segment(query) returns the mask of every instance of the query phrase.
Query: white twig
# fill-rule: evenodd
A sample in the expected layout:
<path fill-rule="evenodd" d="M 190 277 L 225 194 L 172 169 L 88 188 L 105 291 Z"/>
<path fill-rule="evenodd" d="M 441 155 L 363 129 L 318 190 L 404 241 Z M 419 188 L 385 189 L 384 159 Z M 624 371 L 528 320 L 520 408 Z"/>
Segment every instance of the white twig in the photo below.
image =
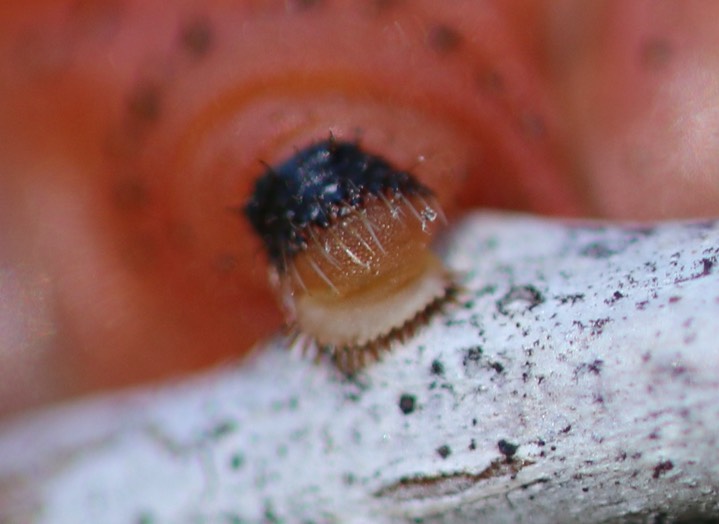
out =
<path fill-rule="evenodd" d="M 0 432 L 0 522 L 104 523 L 169 522 L 550 522 L 719 517 L 719 222 L 689 223 L 634 227 L 556 222 L 526 217 L 478 215 L 461 224 L 448 243 L 445 260 L 461 277 L 464 288 L 458 303 L 352 380 L 345 379 L 327 362 L 316 363 L 285 349 L 283 339 L 271 342 L 248 363 L 207 373 L 183 383 L 95 400 L 15 421 Z"/>

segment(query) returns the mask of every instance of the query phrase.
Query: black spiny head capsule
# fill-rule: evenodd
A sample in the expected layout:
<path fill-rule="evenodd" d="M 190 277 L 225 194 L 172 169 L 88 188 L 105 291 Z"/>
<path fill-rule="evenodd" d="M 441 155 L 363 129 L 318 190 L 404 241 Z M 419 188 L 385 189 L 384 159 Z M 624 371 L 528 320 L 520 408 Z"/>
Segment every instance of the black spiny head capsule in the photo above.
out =
<path fill-rule="evenodd" d="M 374 356 L 397 335 L 403 335 L 426 317 L 426 312 L 445 301 L 453 288 L 451 277 L 430 248 L 434 236 L 440 227 L 443 217 L 433 193 L 409 173 L 397 170 L 380 157 L 366 153 L 356 145 L 329 139 L 303 149 L 278 166 L 270 168 L 257 180 L 254 192 L 245 209 L 247 217 L 264 243 L 273 271 L 273 280 L 290 321 L 316 341 L 319 347 L 330 350 L 340 368 L 350 373 L 364 365 L 368 353 Z"/>

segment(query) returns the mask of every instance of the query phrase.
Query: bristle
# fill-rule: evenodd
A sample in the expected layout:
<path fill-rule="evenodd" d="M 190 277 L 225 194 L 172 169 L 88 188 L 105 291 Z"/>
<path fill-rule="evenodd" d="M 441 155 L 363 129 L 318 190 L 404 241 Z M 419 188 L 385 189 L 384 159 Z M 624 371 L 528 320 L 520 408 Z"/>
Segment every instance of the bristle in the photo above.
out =
<path fill-rule="evenodd" d="M 292 354 L 298 355 L 302 358 L 313 360 L 316 364 L 319 362 L 324 354 L 316 345 L 312 337 L 303 332 L 295 325 L 287 326 L 287 332 L 286 336 L 287 340 L 287 346 Z"/>
<path fill-rule="evenodd" d="M 399 219 L 401 210 L 390 201 L 382 191 L 378 195 L 380 199 L 384 202 L 391 214 L 394 219 Z"/>
<path fill-rule="evenodd" d="M 445 294 L 429 304 L 414 317 L 384 336 L 364 345 L 358 346 L 345 346 L 339 347 L 325 346 L 321 349 L 326 353 L 345 376 L 351 377 L 368 364 L 380 360 L 383 353 L 389 351 L 395 342 L 403 343 L 416 334 L 417 330 L 426 325 L 431 318 L 442 311 L 451 304 L 456 304 L 461 289 L 452 282 L 447 288 Z"/>
<path fill-rule="evenodd" d="M 334 231 L 331 227 L 328 231 L 334 242 L 342 248 L 342 249 L 352 262 L 361 267 L 365 269 L 369 269 L 369 265 L 365 262 L 360 259 L 342 240 Z"/>
<path fill-rule="evenodd" d="M 442 209 L 438 204 L 434 198 L 432 198 L 432 205 L 421 195 L 417 195 L 417 198 L 422 202 L 424 207 L 421 213 L 424 217 L 425 216 L 428 220 L 433 221 L 439 218 L 443 225 L 447 225 L 447 219 Z"/>
<path fill-rule="evenodd" d="M 400 199 L 405 208 L 409 209 L 411 214 L 421 223 L 422 229 L 426 231 L 426 221 L 420 214 L 410 201 L 401 193 L 398 193 Z"/>
<path fill-rule="evenodd" d="M 391 350 L 393 343 L 399 342 L 403 343 L 408 339 L 415 335 L 416 331 L 423 326 L 437 313 L 444 311 L 448 305 L 456 304 L 461 291 L 459 287 L 453 284 L 446 289 L 446 294 L 431 303 L 414 317 L 404 324 L 390 333 L 366 345 L 337 347 L 327 346 L 318 347 L 315 341 L 309 336 L 299 330 L 296 326 L 292 326 L 289 336 L 289 346 L 300 351 L 301 355 L 318 363 L 324 357 L 328 357 L 342 374 L 349 378 L 369 364 L 380 360 L 383 353 Z"/>
<path fill-rule="evenodd" d="M 322 270 L 312 257 L 311 259 L 310 257 L 309 262 L 312 268 L 316 273 L 331 289 L 335 294 L 340 295 L 339 291 L 333 283 L 329 278 Z"/>
<path fill-rule="evenodd" d="M 374 256 L 375 252 L 372 248 L 358 232 L 354 229 L 353 228 L 350 232 L 350 233 L 354 239 L 355 238 L 361 245 L 363 247 L 368 251 L 370 255 Z"/>
<path fill-rule="evenodd" d="M 386 251 L 376 234 L 374 227 L 371 222 L 367 215 L 365 210 L 361 210 L 360 219 L 367 230 L 382 253 L 385 255 Z"/>
<path fill-rule="evenodd" d="M 313 227 L 308 227 L 309 234 L 313 243 L 313 247 L 320 252 L 320 253 L 329 263 L 335 267 L 340 267 L 339 263 L 331 254 L 326 244 L 320 241 L 315 232 Z"/>
<path fill-rule="evenodd" d="M 303 279 L 301 275 L 294 264 L 293 262 L 290 266 L 290 273 L 292 276 L 293 282 L 298 283 L 299 287 L 303 292 L 307 292 L 308 288 Z"/>

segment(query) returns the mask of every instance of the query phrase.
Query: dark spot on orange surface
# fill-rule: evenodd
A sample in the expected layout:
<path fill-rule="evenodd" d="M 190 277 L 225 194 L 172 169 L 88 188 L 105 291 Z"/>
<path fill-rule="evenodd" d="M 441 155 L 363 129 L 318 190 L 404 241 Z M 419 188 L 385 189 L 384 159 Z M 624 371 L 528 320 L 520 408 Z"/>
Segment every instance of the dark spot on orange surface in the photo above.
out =
<path fill-rule="evenodd" d="M 104 0 L 100 1 L 92 0 L 79 0 L 70 8 L 70 15 L 72 18 L 72 30 L 77 37 L 98 41 L 107 41 L 113 38 L 117 33 L 120 27 L 123 13 L 123 6 L 121 0 Z"/>
<path fill-rule="evenodd" d="M 303 11 L 314 9 L 321 7 L 325 0 L 290 0 L 288 3 L 288 7 L 290 10 Z"/>
<path fill-rule="evenodd" d="M 373 0 L 369 3 L 371 14 L 379 15 L 401 5 L 404 0 Z"/>
<path fill-rule="evenodd" d="M 128 101 L 127 106 L 130 116 L 137 121 L 148 123 L 155 122 L 161 115 L 161 96 L 160 89 L 152 83 L 140 83 L 130 95 Z"/>
<path fill-rule="evenodd" d="M 672 44 L 667 40 L 660 37 L 647 39 L 642 45 L 640 49 L 640 63 L 643 68 L 649 70 L 657 70 L 666 66 L 670 61 L 674 52 Z"/>
<path fill-rule="evenodd" d="M 546 125 L 543 119 L 539 115 L 529 113 L 522 116 L 520 122 L 526 136 L 535 139 L 540 138 L 546 135 Z"/>
<path fill-rule="evenodd" d="M 429 48 L 440 54 L 445 54 L 456 51 L 461 45 L 463 41 L 462 35 L 452 27 L 443 24 L 439 24 L 430 28 L 427 35 L 427 44 Z"/>
<path fill-rule="evenodd" d="M 147 188 L 142 181 L 136 178 L 128 178 L 117 181 L 113 188 L 112 199 L 116 207 L 121 211 L 136 211 L 145 207 L 148 203 L 149 197 Z"/>
<path fill-rule="evenodd" d="M 183 49 L 191 55 L 198 58 L 205 56 L 211 50 L 213 43 L 213 32 L 211 23 L 206 17 L 199 17 L 186 24 L 182 29 L 180 35 L 180 42 Z"/>
<path fill-rule="evenodd" d="M 144 272 L 152 268 L 157 259 L 159 247 L 156 238 L 152 235 L 148 233 L 137 233 L 129 237 L 123 247 L 122 255 L 127 266 L 132 270 L 138 272 Z"/>
<path fill-rule="evenodd" d="M 480 70 L 476 76 L 476 83 L 482 93 L 493 96 L 497 96 L 503 93 L 505 89 L 505 84 L 501 75 L 496 70 Z"/>
<path fill-rule="evenodd" d="M 236 270 L 239 264 L 236 256 L 232 254 L 228 253 L 224 253 L 217 256 L 214 262 L 214 266 L 217 271 L 222 274 L 227 274 L 232 272 Z"/>

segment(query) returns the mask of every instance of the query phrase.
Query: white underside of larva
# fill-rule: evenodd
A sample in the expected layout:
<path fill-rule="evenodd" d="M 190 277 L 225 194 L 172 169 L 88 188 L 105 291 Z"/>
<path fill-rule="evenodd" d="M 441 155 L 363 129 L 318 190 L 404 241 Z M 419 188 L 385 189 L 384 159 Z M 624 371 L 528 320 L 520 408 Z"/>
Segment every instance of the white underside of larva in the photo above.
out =
<path fill-rule="evenodd" d="M 363 346 L 387 335 L 394 329 L 398 329 L 424 311 L 428 305 L 446 295 L 450 282 L 446 272 L 439 266 L 431 269 L 402 288 L 378 297 L 369 298 L 348 299 L 332 303 L 331 307 L 309 295 L 304 295 L 298 298 L 296 307 L 297 323 L 301 331 L 310 335 L 322 346 Z"/>

